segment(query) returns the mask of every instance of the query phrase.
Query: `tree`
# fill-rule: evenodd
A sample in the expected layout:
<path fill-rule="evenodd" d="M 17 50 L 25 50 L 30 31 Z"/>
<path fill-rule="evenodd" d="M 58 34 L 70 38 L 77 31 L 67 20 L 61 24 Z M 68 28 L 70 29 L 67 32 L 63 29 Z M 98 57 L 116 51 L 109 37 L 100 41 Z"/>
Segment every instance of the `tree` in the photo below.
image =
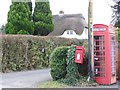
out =
<path fill-rule="evenodd" d="M 29 0 L 28 5 L 30 9 L 30 10 L 32 14 L 32 4 L 31 0 Z"/>
<path fill-rule="evenodd" d="M 116 5 L 112 6 L 111 7 L 113 11 L 113 16 L 112 14 L 113 19 L 112 22 L 115 23 L 115 26 L 120 28 L 120 0 L 113 0 L 115 4 Z"/>
<path fill-rule="evenodd" d="M 33 15 L 34 29 L 34 35 L 39 35 L 43 36 L 48 35 L 52 30 L 53 32 L 53 28 L 52 15 L 49 4 L 49 2 L 37 2 L 37 0 L 36 0 L 35 5 L 34 14 Z"/>
<path fill-rule="evenodd" d="M 8 12 L 8 16 L 7 23 L 5 27 L 5 30 L 6 34 L 33 34 L 33 30 L 34 30 L 33 26 L 32 17 L 32 9 L 30 8 L 32 8 L 31 4 L 32 6 L 31 2 L 12 2 L 12 5 L 10 7 L 10 11 Z"/>
<path fill-rule="evenodd" d="M 115 4 L 116 5 L 112 6 L 111 7 L 113 11 L 113 15 L 112 16 L 113 18 L 112 23 L 115 23 L 115 27 L 119 28 L 116 30 L 117 41 L 120 42 L 120 0 L 113 0 Z"/>

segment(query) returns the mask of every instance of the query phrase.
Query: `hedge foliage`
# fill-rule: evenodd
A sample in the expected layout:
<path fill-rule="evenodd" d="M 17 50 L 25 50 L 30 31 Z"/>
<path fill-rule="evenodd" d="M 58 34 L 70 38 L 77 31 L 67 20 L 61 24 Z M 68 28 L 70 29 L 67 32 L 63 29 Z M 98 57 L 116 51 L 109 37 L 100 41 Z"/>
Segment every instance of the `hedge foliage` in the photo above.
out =
<path fill-rule="evenodd" d="M 66 69 L 67 66 L 66 61 L 68 47 L 64 46 L 63 47 L 59 47 L 55 48 L 53 52 L 51 53 L 50 58 L 50 63 L 51 71 L 51 75 L 53 79 L 53 80 L 57 80 L 63 78 L 65 78 L 67 72 Z"/>
<path fill-rule="evenodd" d="M 50 57 L 51 63 L 50 62 L 51 68 L 51 75 L 53 79 L 53 80 L 57 80 L 61 82 L 69 85 L 73 85 L 73 86 L 77 84 L 77 83 L 80 78 L 80 76 L 81 76 L 85 75 L 84 76 L 88 74 L 87 70 L 88 68 L 88 55 L 87 57 L 88 53 L 87 42 L 83 42 L 82 45 L 83 47 L 84 45 L 85 51 L 84 60 L 83 64 L 77 64 L 74 62 L 75 56 L 76 45 L 69 46 L 65 48 L 63 47 L 59 47 L 55 49 L 52 53 Z"/>
<path fill-rule="evenodd" d="M 49 57 L 51 53 L 54 49 L 55 48 L 61 46 L 69 46 L 73 44 L 79 45 L 85 41 L 81 41 L 74 39 L 67 39 L 59 37 L 44 37 L 28 35 L 5 35 L 3 36 L 2 37 L 2 72 L 4 72 L 19 71 L 24 70 L 39 69 L 49 67 Z"/>

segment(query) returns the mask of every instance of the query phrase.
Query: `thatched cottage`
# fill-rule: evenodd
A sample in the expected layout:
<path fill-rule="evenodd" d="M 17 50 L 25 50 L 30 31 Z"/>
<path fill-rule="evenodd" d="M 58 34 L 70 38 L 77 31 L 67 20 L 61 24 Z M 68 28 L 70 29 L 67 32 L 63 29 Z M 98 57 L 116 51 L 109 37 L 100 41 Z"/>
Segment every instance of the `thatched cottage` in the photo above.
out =
<path fill-rule="evenodd" d="M 57 36 L 69 38 L 85 39 L 89 38 L 88 37 L 88 35 L 87 24 L 85 20 L 85 18 L 81 15 L 83 14 L 64 14 L 63 12 L 58 15 L 54 15 L 53 18 L 54 28 L 53 32 L 50 33 L 49 36 Z"/>

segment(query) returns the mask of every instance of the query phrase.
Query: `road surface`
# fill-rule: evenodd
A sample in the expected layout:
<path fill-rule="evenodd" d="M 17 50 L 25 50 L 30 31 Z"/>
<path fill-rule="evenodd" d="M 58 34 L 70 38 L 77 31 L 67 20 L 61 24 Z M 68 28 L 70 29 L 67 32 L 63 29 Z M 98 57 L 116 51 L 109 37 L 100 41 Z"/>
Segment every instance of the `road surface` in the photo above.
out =
<path fill-rule="evenodd" d="M 37 88 L 37 84 L 38 86 L 41 82 L 45 81 L 50 80 L 52 79 L 50 73 L 50 69 L 45 69 L 41 70 L 27 71 L 21 72 L 7 73 L 0 73 L 0 89 L 3 88 Z M 102 86 L 92 87 L 91 88 L 118 88 L 119 85 L 119 89 L 120 87 L 120 81 L 119 84 L 118 83 L 113 85 L 107 86 Z M 70 87 L 71 88 L 82 88 L 83 87 Z M 86 87 L 87 88 L 90 88 L 90 87 Z M 83 88 L 86 88 L 84 87 Z"/>
<path fill-rule="evenodd" d="M 22 72 L 8 73 L 3 73 L 5 74 L 1 73 L 0 74 L 0 78 L 2 75 L 2 80 L 0 80 L 0 85 L 2 85 L 2 88 L 33 88 L 37 86 L 35 85 L 37 85 L 41 82 L 45 81 L 50 80 L 52 79 L 50 73 L 50 69 L 45 69 L 43 70 L 28 71 Z"/>

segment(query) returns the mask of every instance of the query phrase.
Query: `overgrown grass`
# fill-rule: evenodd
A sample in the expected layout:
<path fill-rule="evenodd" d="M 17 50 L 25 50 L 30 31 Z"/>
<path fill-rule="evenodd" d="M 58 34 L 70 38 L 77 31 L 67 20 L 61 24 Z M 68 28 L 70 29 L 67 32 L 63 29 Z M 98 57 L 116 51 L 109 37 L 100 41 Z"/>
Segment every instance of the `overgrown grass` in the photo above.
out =
<path fill-rule="evenodd" d="M 69 87 L 73 86 L 72 87 L 74 86 L 77 87 L 75 86 L 80 87 L 87 87 L 98 86 L 98 85 L 91 77 L 90 81 L 87 81 L 88 77 L 86 76 L 81 76 L 77 79 L 75 80 L 77 81 L 70 83 L 66 80 L 68 79 L 60 79 L 59 82 L 64 83 L 70 86 Z"/>
<path fill-rule="evenodd" d="M 69 86 L 63 83 L 61 83 L 57 81 L 46 81 L 48 82 L 44 82 L 37 87 L 40 88 L 65 88 L 69 87 Z"/>

